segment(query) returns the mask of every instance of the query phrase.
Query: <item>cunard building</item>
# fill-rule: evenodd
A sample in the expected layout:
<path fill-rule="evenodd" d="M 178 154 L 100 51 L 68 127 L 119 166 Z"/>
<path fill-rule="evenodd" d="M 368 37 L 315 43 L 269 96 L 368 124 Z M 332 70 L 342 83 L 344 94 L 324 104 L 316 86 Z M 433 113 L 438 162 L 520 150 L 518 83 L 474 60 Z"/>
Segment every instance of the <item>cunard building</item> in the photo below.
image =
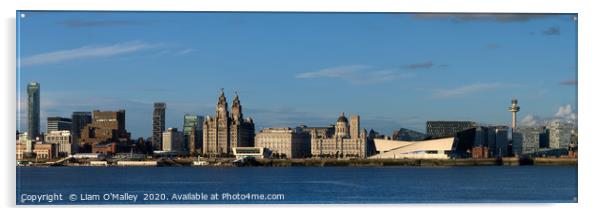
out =
<path fill-rule="evenodd" d="M 216 116 L 207 116 L 203 122 L 203 154 L 217 156 L 232 155 L 232 147 L 252 147 L 254 144 L 254 134 L 255 130 L 253 120 L 249 117 L 245 119 L 243 118 L 242 109 L 238 95 L 236 95 L 232 103 L 232 111 L 229 112 L 226 98 L 222 89 L 216 108 Z"/>

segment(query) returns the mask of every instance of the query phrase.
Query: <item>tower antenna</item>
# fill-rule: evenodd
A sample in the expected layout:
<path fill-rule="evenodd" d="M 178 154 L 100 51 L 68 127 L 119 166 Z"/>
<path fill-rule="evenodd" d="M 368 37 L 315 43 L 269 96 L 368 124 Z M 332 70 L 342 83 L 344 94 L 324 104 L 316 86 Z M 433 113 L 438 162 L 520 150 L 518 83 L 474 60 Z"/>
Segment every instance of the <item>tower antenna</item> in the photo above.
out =
<path fill-rule="evenodd" d="M 512 99 L 511 104 L 511 105 L 508 109 L 508 111 L 512 113 L 512 129 L 515 130 L 516 128 L 516 115 L 520 110 L 520 106 L 518 106 L 518 100 L 516 99 Z"/>

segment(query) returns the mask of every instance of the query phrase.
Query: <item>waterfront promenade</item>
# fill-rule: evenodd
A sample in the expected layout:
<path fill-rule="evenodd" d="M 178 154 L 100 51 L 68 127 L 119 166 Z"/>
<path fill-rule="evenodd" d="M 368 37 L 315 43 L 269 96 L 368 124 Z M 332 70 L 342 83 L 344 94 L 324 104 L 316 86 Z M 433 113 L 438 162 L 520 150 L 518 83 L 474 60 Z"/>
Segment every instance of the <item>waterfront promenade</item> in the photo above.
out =
<path fill-rule="evenodd" d="M 278 167 L 288 167 L 297 166 L 318 167 L 343 166 L 356 167 L 407 166 L 425 167 L 448 166 L 513 166 L 536 165 L 552 166 L 555 165 L 571 165 L 576 166 L 578 162 L 577 158 L 526 158 L 506 157 L 508 158 L 464 159 L 259 159 L 253 160 L 243 163 L 235 163 L 235 160 L 231 158 L 215 158 L 199 160 L 195 158 L 160 158 L 152 160 L 138 161 L 111 160 L 107 161 L 89 161 L 67 160 L 25 163 L 19 166 L 155 166 L 172 167 L 185 166 L 224 167 L 247 166 Z"/>

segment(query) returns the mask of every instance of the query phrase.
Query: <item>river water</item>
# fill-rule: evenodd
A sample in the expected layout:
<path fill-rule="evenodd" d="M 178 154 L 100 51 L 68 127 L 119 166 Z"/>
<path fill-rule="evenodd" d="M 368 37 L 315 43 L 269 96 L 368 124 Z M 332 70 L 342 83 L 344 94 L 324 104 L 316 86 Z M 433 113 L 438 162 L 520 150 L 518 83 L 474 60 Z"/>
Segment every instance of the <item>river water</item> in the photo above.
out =
<path fill-rule="evenodd" d="M 228 168 L 202 167 L 17 167 L 17 204 L 222 204 L 226 203 L 247 204 L 348 204 L 371 203 L 568 203 L 577 202 L 577 166 L 478 166 L 474 167 L 250 167 Z"/>

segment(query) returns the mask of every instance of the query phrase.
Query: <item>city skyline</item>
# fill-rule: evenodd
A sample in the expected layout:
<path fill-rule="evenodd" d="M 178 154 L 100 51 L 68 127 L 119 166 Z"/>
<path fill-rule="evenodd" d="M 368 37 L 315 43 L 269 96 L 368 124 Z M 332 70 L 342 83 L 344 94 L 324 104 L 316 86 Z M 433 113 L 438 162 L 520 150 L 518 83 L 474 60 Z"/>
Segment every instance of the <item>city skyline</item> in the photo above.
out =
<path fill-rule="evenodd" d="M 576 121 L 576 15 L 562 14 L 556 15 L 512 14 L 498 15 L 452 14 L 346 13 L 164 13 L 36 12 L 22 11 L 18 23 L 18 114 L 17 130 L 26 131 L 26 83 L 40 81 L 40 125 L 45 126 L 47 116 L 70 117 L 72 112 L 79 111 L 127 109 L 127 127 L 134 137 L 151 137 L 153 103 L 161 101 L 167 103 L 165 127 L 182 128 L 184 114 L 213 115 L 219 89 L 224 87 L 229 101 L 238 90 L 246 115 L 254 118 L 257 130 L 268 127 L 288 127 L 300 125 L 323 126 L 331 124 L 341 112 L 361 115 L 364 127 L 386 134 L 402 127 L 424 132 L 426 120 L 471 120 L 483 123 L 510 125 L 510 114 L 506 110 L 512 97 L 520 101 L 519 125 L 537 124 L 546 119 L 557 118 Z M 48 39 L 41 39 L 36 34 L 48 34 Z M 60 43 L 49 43 L 59 38 Z"/>

